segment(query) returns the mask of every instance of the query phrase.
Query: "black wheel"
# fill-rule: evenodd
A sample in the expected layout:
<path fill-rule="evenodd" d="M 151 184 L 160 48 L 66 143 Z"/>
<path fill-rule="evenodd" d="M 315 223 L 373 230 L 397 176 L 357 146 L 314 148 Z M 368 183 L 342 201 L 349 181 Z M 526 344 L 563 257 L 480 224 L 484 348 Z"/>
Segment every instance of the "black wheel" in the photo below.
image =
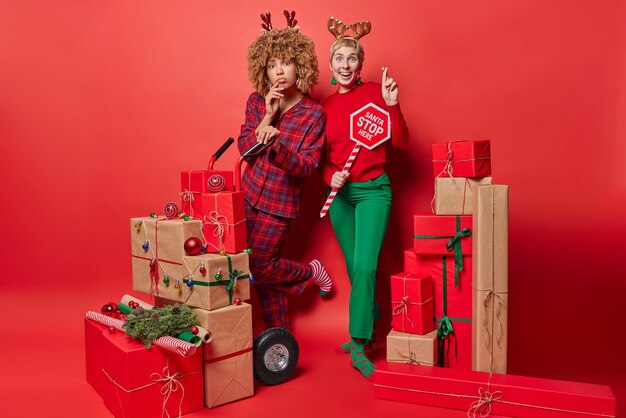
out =
<path fill-rule="evenodd" d="M 290 332 L 282 328 L 271 328 L 264 331 L 255 338 L 253 345 L 254 367 L 254 376 L 256 380 L 265 385 L 276 385 L 285 382 L 290 376 L 295 369 L 299 358 L 299 348 L 296 340 Z"/>

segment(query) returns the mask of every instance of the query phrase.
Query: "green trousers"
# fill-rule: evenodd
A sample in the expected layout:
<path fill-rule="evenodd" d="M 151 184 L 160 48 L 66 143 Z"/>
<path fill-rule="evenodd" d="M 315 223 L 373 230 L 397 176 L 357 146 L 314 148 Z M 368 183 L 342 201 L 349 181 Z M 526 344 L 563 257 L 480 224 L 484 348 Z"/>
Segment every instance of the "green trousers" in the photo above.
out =
<path fill-rule="evenodd" d="M 344 256 L 351 285 L 351 289 L 349 305 L 349 330 L 351 337 L 367 339 L 371 338 L 374 320 L 381 318 L 375 295 L 376 274 L 379 255 L 386 231 L 391 207 L 391 186 L 387 174 L 382 175 L 366 182 L 346 183 L 339 191 L 329 210 L 330 219 Z"/>

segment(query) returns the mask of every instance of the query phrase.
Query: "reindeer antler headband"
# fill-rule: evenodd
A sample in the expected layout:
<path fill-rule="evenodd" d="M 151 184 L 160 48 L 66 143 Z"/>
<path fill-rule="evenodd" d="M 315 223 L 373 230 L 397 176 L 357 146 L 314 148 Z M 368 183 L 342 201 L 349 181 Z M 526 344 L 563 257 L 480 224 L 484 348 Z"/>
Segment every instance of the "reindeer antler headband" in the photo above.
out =
<path fill-rule="evenodd" d="M 274 29 L 271 22 L 271 14 L 268 10 L 266 13 L 260 15 L 263 22 L 261 25 L 262 27 L 261 33 L 262 35 L 266 34 Z M 300 29 L 297 25 L 298 21 L 295 18 L 295 11 L 288 12 L 290 11 L 284 9 L 283 13 L 287 21 L 287 26 L 298 31 Z"/>
<path fill-rule="evenodd" d="M 357 41 L 364 36 L 370 33 L 371 29 L 371 22 L 367 21 L 361 21 L 348 25 L 344 24 L 341 20 L 336 19 L 331 16 L 328 20 L 327 27 L 330 33 L 335 37 L 336 41 L 346 38 L 351 38 Z M 345 33 L 350 29 L 352 33 Z"/>

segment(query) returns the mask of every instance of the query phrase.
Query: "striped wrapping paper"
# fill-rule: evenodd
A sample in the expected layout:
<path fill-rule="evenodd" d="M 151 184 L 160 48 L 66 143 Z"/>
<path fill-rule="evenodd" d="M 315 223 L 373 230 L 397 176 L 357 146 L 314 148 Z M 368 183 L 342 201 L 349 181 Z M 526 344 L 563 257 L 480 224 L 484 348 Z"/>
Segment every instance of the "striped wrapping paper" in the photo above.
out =
<path fill-rule="evenodd" d="M 153 344 L 169 351 L 174 352 L 184 357 L 192 356 L 196 350 L 196 346 L 185 341 L 169 336 L 165 336 L 151 341 Z M 106 326 L 113 327 L 120 331 L 125 332 L 122 326 L 124 322 L 120 319 L 112 318 L 96 312 L 89 311 L 84 315 L 88 318 Z"/>

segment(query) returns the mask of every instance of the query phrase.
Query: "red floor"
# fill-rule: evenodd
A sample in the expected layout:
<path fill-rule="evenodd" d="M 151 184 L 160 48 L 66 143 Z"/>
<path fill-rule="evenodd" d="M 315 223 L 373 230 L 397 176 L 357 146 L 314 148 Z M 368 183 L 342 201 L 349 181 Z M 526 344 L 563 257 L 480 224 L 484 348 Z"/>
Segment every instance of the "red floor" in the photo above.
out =
<path fill-rule="evenodd" d="M 32 285 L 3 289 L 1 293 L 0 313 L 5 320 L 2 347 L 3 366 L 0 375 L 0 417 L 112 417 L 100 398 L 85 381 L 83 315 L 86 310 L 97 308 L 104 298 L 121 289 L 110 289 L 105 283 L 77 285 L 71 293 L 55 291 L 55 283 L 49 283 L 45 287 Z M 333 348 L 338 338 L 331 334 L 311 333 L 300 335 L 295 331 L 302 355 L 294 379 L 284 384 L 272 387 L 257 386 L 254 397 L 187 415 L 189 417 L 290 417 L 295 415 L 305 417 L 466 417 L 466 412 L 424 407 L 374 399 L 372 383 L 360 376 L 349 364 L 349 356 L 336 354 Z M 385 351 L 380 348 L 374 351 L 375 359 L 382 359 Z"/>

